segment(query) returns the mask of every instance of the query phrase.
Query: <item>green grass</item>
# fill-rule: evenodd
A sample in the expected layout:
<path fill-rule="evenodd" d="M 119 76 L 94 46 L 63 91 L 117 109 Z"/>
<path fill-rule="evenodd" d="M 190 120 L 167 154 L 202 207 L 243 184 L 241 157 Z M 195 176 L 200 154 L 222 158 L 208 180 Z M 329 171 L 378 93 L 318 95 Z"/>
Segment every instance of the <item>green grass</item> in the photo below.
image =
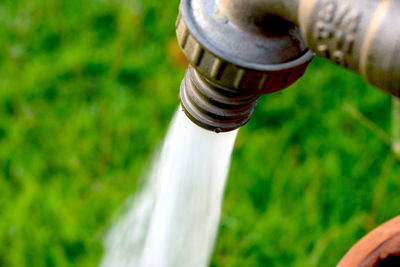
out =
<path fill-rule="evenodd" d="M 178 1 L 164 2 L 157 0 L 34 0 L 3 0 L 0 6 L 0 205 L 0 266 L 11 267 L 38 266 L 96 266 L 102 257 L 102 240 L 115 212 L 125 199 L 137 189 L 137 180 L 144 171 L 153 151 L 162 139 L 172 115 L 179 102 L 177 95 L 183 71 L 168 55 L 168 44 L 173 40 Z M 391 128 L 391 97 L 366 85 L 359 77 L 317 58 L 300 82 L 285 91 L 263 97 L 251 122 L 241 130 L 235 149 L 226 196 L 221 228 L 212 264 L 219 267 L 242 266 L 334 266 L 354 242 L 375 226 L 399 214 L 400 165 L 388 144 Z"/>

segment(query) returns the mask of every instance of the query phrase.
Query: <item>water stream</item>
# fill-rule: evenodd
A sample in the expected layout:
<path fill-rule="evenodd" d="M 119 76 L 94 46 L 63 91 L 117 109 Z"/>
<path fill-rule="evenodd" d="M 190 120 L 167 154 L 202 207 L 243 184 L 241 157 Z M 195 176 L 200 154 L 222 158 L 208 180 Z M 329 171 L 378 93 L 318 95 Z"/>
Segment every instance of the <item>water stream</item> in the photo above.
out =
<path fill-rule="evenodd" d="M 162 147 L 154 161 L 143 189 L 130 202 L 130 207 L 127 212 L 112 228 L 105 241 L 105 254 L 100 267 L 203 267 L 208 266 L 218 229 L 223 195 L 233 147 L 238 131 L 218 134 L 204 130 L 191 122 L 179 108 L 172 122 L 166 138 Z"/>

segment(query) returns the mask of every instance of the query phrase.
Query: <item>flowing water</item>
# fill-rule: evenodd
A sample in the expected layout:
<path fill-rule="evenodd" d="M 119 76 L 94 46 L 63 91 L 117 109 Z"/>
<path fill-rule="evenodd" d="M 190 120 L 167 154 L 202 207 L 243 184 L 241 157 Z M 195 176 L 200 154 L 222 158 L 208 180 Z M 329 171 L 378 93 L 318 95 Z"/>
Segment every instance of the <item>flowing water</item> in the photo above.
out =
<path fill-rule="evenodd" d="M 113 226 L 106 239 L 105 246 L 106 252 L 100 267 L 204 267 L 208 266 L 218 229 L 223 195 L 233 147 L 238 131 L 218 134 L 207 131 L 193 124 L 179 108 L 175 115 L 164 143 L 153 164 L 144 187 L 141 192 L 134 197 L 127 212 L 118 223 Z"/>

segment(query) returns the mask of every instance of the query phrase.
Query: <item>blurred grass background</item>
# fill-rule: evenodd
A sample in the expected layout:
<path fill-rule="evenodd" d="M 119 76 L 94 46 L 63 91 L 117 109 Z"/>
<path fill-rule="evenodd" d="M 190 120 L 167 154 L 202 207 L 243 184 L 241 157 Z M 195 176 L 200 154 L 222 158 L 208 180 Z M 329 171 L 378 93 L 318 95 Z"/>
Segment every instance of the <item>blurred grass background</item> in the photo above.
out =
<path fill-rule="evenodd" d="M 102 256 L 102 240 L 116 210 L 137 189 L 137 181 L 163 137 L 172 115 L 178 104 L 178 88 L 184 72 L 174 41 L 174 25 L 179 1 L 163 2 L 156 0 L 1 0 L 0 8 L 0 266 L 11 267 L 36 266 L 97 266 Z M 334 266 L 354 242 L 375 226 L 399 214 L 400 210 L 399 178 L 400 164 L 390 149 L 391 97 L 366 85 L 360 78 L 323 60 L 316 59 L 301 82 L 284 91 L 263 97 L 251 122 L 241 130 L 235 149 L 225 203 L 220 233 L 212 263 L 214 267 L 243 266 Z"/>

